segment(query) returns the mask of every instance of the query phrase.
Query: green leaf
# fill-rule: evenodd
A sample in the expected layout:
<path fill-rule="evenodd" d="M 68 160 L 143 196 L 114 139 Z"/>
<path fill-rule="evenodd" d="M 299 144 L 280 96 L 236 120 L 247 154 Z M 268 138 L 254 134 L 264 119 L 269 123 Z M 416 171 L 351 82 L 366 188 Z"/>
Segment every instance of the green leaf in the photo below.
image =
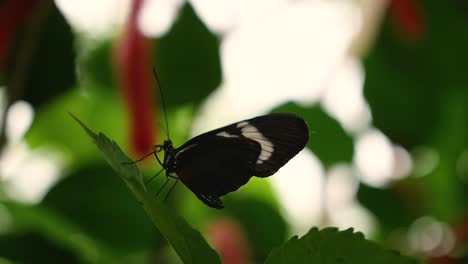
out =
<path fill-rule="evenodd" d="M 353 155 L 353 140 L 351 137 L 336 120 L 331 117 L 318 106 L 306 107 L 299 106 L 293 103 L 289 103 L 274 109 L 272 112 L 290 112 L 298 114 L 305 119 L 311 132 L 308 146 L 318 157 L 322 161 L 326 167 L 338 162 L 351 162 Z"/>
<path fill-rule="evenodd" d="M 119 86 L 116 82 L 111 62 L 113 58 L 112 59 L 113 44 L 110 39 L 104 39 L 95 45 L 91 47 L 88 53 L 83 56 L 81 64 L 77 64 L 81 67 L 80 70 L 80 80 L 95 83 L 95 85 L 101 89 L 109 90 L 115 93 L 115 89 Z"/>
<path fill-rule="evenodd" d="M 88 119 L 88 125 L 98 125 L 104 128 L 111 133 L 113 138 L 121 142 L 125 140 L 125 131 L 127 121 L 124 117 L 125 113 L 123 103 L 115 92 L 110 92 L 94 84 L 87 84 L 68 91 L 56 97 L 40 107 L 36 109 L 34 121 L 26 136 L 27 144 L 34 148 L 42 147 L 53 148 L 67 154 L 73 161 L 70 165 L 77 168 L 83 164 L 94 162 L 100 155 L 99 151 L 91 144 L 87 138 L 82 136 L 82 131 L 77 129 L 74 122 L 67 113 L 67 111 L 79 114 L 83 118 Z"/>
<path fill-rule="evenodd" d="M 421 263 L 418 261 L 408 257 L 402 256 L 395 252 L 383 248 L 374 242 L 365 239 L 362 233 L 354 232 L 352 228 L 343 231 L 339 231 L 335 228 L 328 228 L 321 230 L 313 227 L 307 234 L 299 239 L 296 236 L 292 238 L 281 247 L 273 250 L 269 256 L 265 263 L 271 264 L 282 263 L 293 263 L 298 264 L 302 263 L 339 264 L 367 264 L 400 264 Z"/>
<path fill-rule="evenodd" d="M 72 116 L 82 127 L 102 152 L 110 165 L 124 181 L 148 215 L 164 237 L 174 249 L 184 263 L 220 263 L 219 258 L 214 250 L 210 248 L 199 232 L 193 229 L 187 224 L 185 220 L 178 216 L 161 202 L 153 197 L 153 195 L 147 192 L 143 183 L 143 177 L 136 164 L 121 164 L 133 161 L 125 155 L 117 144 L 109 139 L 102 133 L 97 134 L 91 130 L 73 115 Z"/>
<path fill-rule="evenodd" d="M 201 20 L 197 16 L 191 5 L 187 3 L 180 11 L 179 16 L 173 25 L 170 31 L 156 43 L 156 58 L 158 74 L 160 75 L 161 84 L 164 89 L 166 102 L 169 107 L 192 103 L 198 104 L 204 100 L 221 82 L 221 68 L 219 50 L 219 42 L 216 36 L 208 30 Z"/>

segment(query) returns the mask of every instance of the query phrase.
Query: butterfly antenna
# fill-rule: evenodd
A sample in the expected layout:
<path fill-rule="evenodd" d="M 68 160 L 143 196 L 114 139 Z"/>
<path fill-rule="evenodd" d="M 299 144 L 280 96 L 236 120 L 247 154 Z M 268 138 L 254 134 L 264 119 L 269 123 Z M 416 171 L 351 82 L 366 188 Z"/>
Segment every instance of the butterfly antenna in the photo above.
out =
<path fill-rule="evenodd" d="M 146 155 L 141 158 L 131 162 L 122 162 L 121 164 L 125 165 L 134 164 L 139 162 L 143 160 L 149 156 L 153 155 L 154 153 L 154 151 Z"/>
<path fill-rule="evenodd" d="M 168 139 L 170 138 L 169 133 L 169 129 L 167 116 L 167 112 L 165 102 L 161 85 L 158 77 L 156 73 L 155 67 L 153 66 L 152 70 L 158 86 L 161 98 L 164 114 L 165 118 L 166 128 L 167 129 L 166 132 Z"/>
<path fill-rule="evenodd" d="M 159 125 L 163 130 L 166 134 L 167 136 L 168 134 L 167 129 L 163 126 L 162 126 L 161 122 L 158 122 Z"/>

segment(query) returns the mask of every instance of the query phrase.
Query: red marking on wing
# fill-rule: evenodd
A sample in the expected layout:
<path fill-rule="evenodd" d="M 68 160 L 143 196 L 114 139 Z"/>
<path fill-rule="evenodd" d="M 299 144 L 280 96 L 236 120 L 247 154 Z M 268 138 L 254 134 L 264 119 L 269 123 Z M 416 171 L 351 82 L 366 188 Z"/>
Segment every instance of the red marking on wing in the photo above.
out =
<path fill-rule="evenodd" d="M 188 169 L 186 168 L 181 168 L 177 173 L 177 174 L 179 178 L 182 182 L 187 183 L 189 180 L 190 176 L 189 176 L 190 174 Z"/>

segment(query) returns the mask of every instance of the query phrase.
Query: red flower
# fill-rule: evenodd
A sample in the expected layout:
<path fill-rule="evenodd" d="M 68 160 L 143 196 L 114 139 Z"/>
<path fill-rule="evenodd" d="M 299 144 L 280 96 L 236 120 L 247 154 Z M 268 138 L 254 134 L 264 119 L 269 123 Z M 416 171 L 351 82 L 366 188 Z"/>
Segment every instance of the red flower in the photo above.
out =
<path fill-rule="evenodd" d="M 151 71 L 152 70 L 150 41 L 144 37 L 138 28 L 137 23 L 138 14 L 143 4 L 143 0 L 134 0 L 132 5 L 128 23 L 115 49 L 115 55 L 117 67 L 117 73 L 119 77 L 120 87 L 126 103 L 130 117 L 130 146 L 133 152 L 138 155 L 142 155 L 151 151 L 151 148 L 154 144 L 156 119 L 155 118 L 154 110 L 153 81 Z"/>
<path fill-rule="evenodd" d="M 424 32 L 424 22 L 422 10 L 417 0 L 391 0 L 389 8 L 390 15 L 392 18 L 396 26 L 407 40 L 411 41 L 416 40 L 421 38 Z"/>
<path fill-rule="evenodd" d="M 208 231 L 208 235 L 215 249 L 216 249 L 220 256 L 222 263 L 227 264 L 250 263 L 250 253 L 246 237 L 244 235 L 242 228 L 236 223 L 233 220 L 225 218 L 227 219 L 219 219 L 210 224 Z"/>
<path fill-rule="evenodd" d="M 17 32 L 22 26 L 28 22 L 31 17 L 33 9 L 39 1 L 37 0 L 8 0 L 3 2 L 0 6 L 0 67 L 4 65 L 8 52 L 9 48 Z"/>

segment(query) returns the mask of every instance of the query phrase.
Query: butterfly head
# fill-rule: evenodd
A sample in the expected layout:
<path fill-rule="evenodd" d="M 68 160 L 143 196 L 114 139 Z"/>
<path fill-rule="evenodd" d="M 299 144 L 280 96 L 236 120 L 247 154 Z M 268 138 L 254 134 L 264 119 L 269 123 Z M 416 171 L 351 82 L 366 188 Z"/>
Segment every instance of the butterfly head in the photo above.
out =
<path fill-rule="evenodd" d="M 167 171 L 169 173 L 173 172 L 175 168 L 174 149 L 173 144 L 172 146 L 172 141 L 168 139 L 169 140 L 165 140 L 163 144 L 157 145 L 153 147 L 153 151 L 154 153 L 158 153 L 162 151 L 164 152 L 164 158 L 162 163 L 160 162 L 161 164 Z"/>
<path fill-rule="evenodd" d="M 162 148 L 164 151 L 165 152 L 169 152 L 174 149 L 173 148 L 172 142 L 171 140 L 165 140 L 163 144 Z"/>
<path fill-rule="evenodd" d="M 161 146 L 161 144 L 153 146 L 153 151 L 154 153 L 158 153 L 162 151 L 166 152 L 170 152 L 174 149 L 171 140 L 165 140 L 163 144 Z"/>

